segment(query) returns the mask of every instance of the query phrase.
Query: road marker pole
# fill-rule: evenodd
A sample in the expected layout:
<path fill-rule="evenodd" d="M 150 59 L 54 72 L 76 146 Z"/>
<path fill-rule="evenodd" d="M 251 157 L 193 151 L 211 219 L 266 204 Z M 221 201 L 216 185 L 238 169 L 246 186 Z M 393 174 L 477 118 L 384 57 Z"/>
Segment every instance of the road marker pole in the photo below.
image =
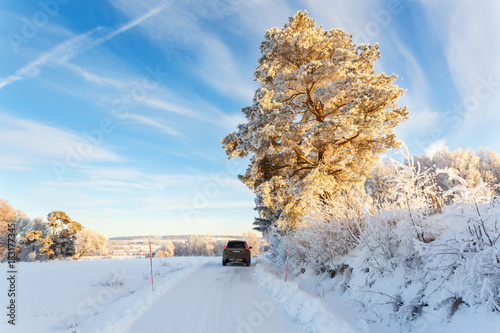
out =
<path fill-rule="evenodd" d="M 288 265 L 290 253 L 290 248 L 291 240 L 289 243 L 287 258 L 286 268 L 285 277 L 285 282 L 287 281 L 287 277 Z"/>
<path fill-rule="evenodd" d="M 150 258 L 151 274 L 152 290 L 153 292 L 154 290 L 153 273 L 152 258 L 151 243 L 150 236 L 149 239 L 149 246 Z"/>

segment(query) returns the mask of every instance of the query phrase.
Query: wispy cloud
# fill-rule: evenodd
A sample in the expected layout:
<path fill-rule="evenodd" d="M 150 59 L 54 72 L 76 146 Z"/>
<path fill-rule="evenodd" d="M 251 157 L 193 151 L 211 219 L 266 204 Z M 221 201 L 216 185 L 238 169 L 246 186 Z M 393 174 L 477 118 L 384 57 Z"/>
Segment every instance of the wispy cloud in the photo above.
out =
<path fill-rule="evenodd" d="M 497 19 L 497 14 L 500 10 L 500 3 L 495 1 L 485 1 L 478 3 L 461 0 L 450 2 L 438 2 L 427 0 L 422 0 L 428 20 L 431 24 L 434 32 L 440 38 L 445 49 L 449 69 L 455 84 L 462 95 L 466 96 L 472 94 L 479 81 L 480 77 L 486 77 L 490 74 L 500 74 L 500 64 L 497 56 L 500 51 L 500 38 L 496 32 L 500 30 L 500 23 Z"/>
<path fill-rule="evenodd" d="M 131 29 L 140 24 L 146 20 L 156 15 L 166 8 L 170 1 L 164 1 L 150 9 L 149 11 L 128 23 L 113 31 L 103 38 L 95 42 L 100 44 L 118 35 Z"/>
<path fill-rule="evenodd" d="M 498 147 L 498 136 L 496 124 L 500 123 L 500 114 L 497 109 L 500 102 L 500 63 L 497 58 L 500 53 L 500 38 L 498 32 L 500 28 L 500 22 L 497 18 L 497 14 L 500 10 L 500 3 L 496 1 L 481 1 L 480 3 L 461 0 L 450 2 L 437 2 L 429 0 L 421 0 L 428 21 L 432 29 L 433 34 L 438 38 L 445 51 L 446 62 L 452 81 L 448 84 L 458 92 L 458 97 L 448 105 L 453 113 L 452 120 L 440 126 L 454 128 L 446 135 L 446 141 L 455 147 L 464 146 L 478 147 L 477 141 L 487 142 L 486 146 Z"/>
<path fill-rule="evenodd" d="M 0 169 L 10 170 L 27 171 L 32 171 L 36 169 L 33 166 L 33 159 L 31 158 L 24 157 L 14 153 L 0 153 Z"/>
<path fill-rule="evenodd" d="M 165 2 L 152 8 L 146 13 L 114 30 L 110 30 L 109 28 L 97 27 L 57 45 L 49 51 L 43 53 L 34 60 L 30 62 L 18 70 L 14 74 L 4 78 L 0 78 L 0 89 L 19 80 L 31 78 L 38 76 L 43 66 L 50 66 L 54 67 L 66 64 L 72 58 L 76 55 L 99 45 L 113 38 L 118 35 L 127 31 L 161 12 L 166 6 Z"/>
<path fill-rule="evenodd" d="M 0 113 L 0 150 L 4 155 L 10 158 L 0 159 L 0 167 L 5 168 L 29 168 L 43 161 L 47 162 L 52 161 L 62 161 L 63 163 L 69 154 L 75 154 L 80 149 L 85 149 L 85 160 L 89 162 L 119 162 L 123 159 L 110 150 L 102 146 L 96 145 L 92 145 L 84 135 L 74 133 L 68 130 L 32 121 L 10 116 Z"/>
<path fill-rule="evenodd" d="M 405 72 L 409 74 L 404 79 L 403 77 L 405 86 L 408 85 L 408 90 L 407 94 L 411 100 L 411 106 L 415 108 L 424 108 L 430 106 L 430 97 L 429 84 L 424 71 L 412 52 L 408 48 L 395 33 L 390 33 L 391 39 L 390 37 L 391 44 L 394 45 L 394 49 L 391 49 L 392 53 L 396 53 L 403 57 Z"/>
<path fill-rule="evenodd" d="M 258 1 L 248 2 L 246 6 L 236 13 L 236 19 L 245 28 L 235 32 L 236 34 L 240 33 L 247 37 L 249 33 L 254 35 L 257 39 L 261 39 L 265 36 L 265 32 L 272 27 L 282 27 L 287 21 L 288 17 L 294 14 L 294 11 L 288 2 L 283 0 L 263 1 L 256 0 Z M 310 8 L 316 5 L 315 1 L 311 1 L 309 5 L 306 0 L 305 3 L 304 8 Z M 326 10 L 322 12 L 332 12 L 330 11 Z"/>
<path fill-rule="evenodd" d="M 93 39 L 92 37 L 101 33 L 102 29 L 101 27 L 97 27 L 62 43 L 58 45 L 48 52 L 43 52 L 39 57 L 25 65 L 25 66 L 16 71 L 16 73 L 5 78 L 0 79 L 0 89 L 19 80 L 35 77 L 39 75 L 41 67 L 45 65 L 56 66 L 64 63 L 69 59 L 75 56 L 82 48 L 90 43 Z"/>
<path fill-rule="evenodd" d="M 126 86 L 125 82 L 121 80 L 92 73 L 84 69 L 80 66 L 70 63 L 64 63 L 64 67 L 72 71 L 82 77 L 86 81 L 98 85 L 107 85 L 112 86 L 118 88 L 122 88 Z"/>
<path fill-rule="evenodd" d="M 200 76 L 209 84 L 224 94 L 234 96 L 244 100 L 250 101 L 256 88 L 249 79 L 245 80 L 242 79 L 243 75 L 240 70 L 240 66 L 235 61 L 234 56 L 230 50 L 220 39 L 208 35 L 203 38 L 202 45 L 204 54 L 200 61 L 200 67 L 205 70 L 199 70 L 195 73 Z"/>
<path fill-rule="evenodd" d="M 202 115 L 195 111 L 191 108 L 187 106 L 180 103 L 176 103 L 171 101 L 162 100 L 155 98 L 144 99 L 143 104 L 146 106 L 159 110 L 167 111 L 168 112 L 172 112 L 179 115 L 184 116 L 196 118 L 202 118 Z"/>
<path fill-rule="evenodd" d="M 250 100 L 253 94 L 254 88 L 241 70 L 246 64 L 237 63 L 230 47 L 216 34 L 210 32 L 204 26 L 205 21 L 216 20 L 222 16 L 236 13 L 246 7 L 243 1 L 232 2 L 220 1 L 209 1 L 205 2 L 193 1 L 179 1 L 170 3 L 167 10 L 141 25 L 141 30 L 145 36 L 167 52 L 172 52 L 167 46 L 173 44 L 196 51 L 193 55 L 195 63 L 186 64 L 186 69 L 191 75 L 198 76 L 211 86 L 227 96 Z M 111 1 L 110 3 L 128 17 L 135 17 L 140 12 L 155 5 L 156 1 L 131 2 L 127 1 Z"/>
<path fill-rule="evenodd" d="M 411 118 L 406 122 L 399 125 L 395 130 L 395 132 L 399 140 L 403 141 L 405 145 L 409 146 L 416 153 L 420 153 L 424 152 L 430 144 L 437 140 L 442 139 L 442 136 L 435 138 L 434 132 L 439 123 L 442 118 L 442 114 L 427 108 L 423 109 L 418 109 L 416 108 L 411 110 Z"/>
<path fill-rule="evenodd" d="M 129 104 L 134 106 L 131 111 L 150 109 L 149 116 L 131 112 L 124 115 L 116 113 L 115 116 L 135 121 L 144 125 L 149 125 L 165 133 L 172 134 L 179 134 L 176 130 L 162 122 L 163 116 L 169 114 L 175 119 L 190 118 L 200 121 L 214 124 L 221 127 L 231 129 L 244 120 L 240 113 L 229 115 L 198 95 L 194 92 L 183 92 L 175 91 L 168 87 L 159 85 L 155 89 L 147 90 L 145 98 L 135 99 Z M 102 95 L 102 88 L 97 95 L 95 90 L 91 88 L 88 97 L 80 88 L 75 96 L 79 98 L 84 98 L 89 102 L 108 106 L 117 103 L 114 96 L 127 95 L 137 87 L 141 87 L 143 78 L 134 73 L 129 73 L 122 70 L 113 69 L 106 75 L 99 74 L 110 70 L 98 68 L 88 69 L 82 66 L 70 63 L 66 63 L 64 67 L 70 70 L 91 84 L 108 89 L 106 93 Z M 64 86 L 62 91 L 66 94 L 74 94 L 74 89 L 69 90 Z M 189 93 L 189 99 L 184 98 Z M 154 111 L 163 111 L 155 114 Z"/>
<path fill-rule="evenodd" d="M 171 193 L 176 193 L 173 197 L 181 201 L 191 199 L 194 194 L 193 189 L 203 190 L 205 185 L 216 186 L 222 191 L 222 187 L 226 192 L 229 188 L 233 194 L 237 190 L 247 193 L 245 185 L 234 178 L 213 174 L 200 173 L 196 174 L 185 174 L 181 173 L 169 174 L 157 174 L 144 171 L 140 169 L 129 167 L 109 167 L 84 165 L 67 179 L 63 181 L 45 181 L 42 185 L 57 188 L 93 189 L 103 191 L 127 191 L 140 190 L 157 191 L 165 194 L 170 197 L 169 200 L 172 201 Z"/>
<path fill-rule="evenodd" d="M 142 115 L 129 113 L 121 116 L 122 119 L 131 120 L 137 123 L 150 126 L 164 133 L 174 135 L 178 135 L 179 133 L 168 126 L 163 124 L 159 121 L 149 117 Z"/>

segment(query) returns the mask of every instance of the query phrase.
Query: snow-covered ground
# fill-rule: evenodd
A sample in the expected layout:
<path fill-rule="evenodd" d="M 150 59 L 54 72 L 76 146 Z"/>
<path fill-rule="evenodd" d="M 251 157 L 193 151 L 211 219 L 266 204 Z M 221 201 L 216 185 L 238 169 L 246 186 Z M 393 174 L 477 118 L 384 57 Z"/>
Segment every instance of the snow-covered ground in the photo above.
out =
<path fill-rule="evenodd" d="M 215 332 L 220 333 L 281 332 L 299 333 L 304 331 L 292 319 L 288 317 L 276 301 L 260 288 L 255 276 L 255 266 L 249 267 L 237 264 L 231 264 L 225 267 L 221 266 L 221 257 L 210 260 L 198 271 L 185 279 L 158 301 L 140 318 L 129 328 L 128 332 Z"/>
<path fill-rule="evenodd" d="M 153 259 L 155 292 L 151 290 L 150 264 L 149 259 L 102 260 L 96 261 L 58 261 L 27 263 L 17 263 L 16 326 L 11 326 L 5 319 L 0 322 L 0 332 L 119 332 L 125 329 L 138 318 L 175 284 L 202 267 L 209 259 L 197 257 Z M 2 291 L 2 304 L 8 304 L 7 291 L 7 280 L 3 276 L 0 287 Z M 7 264 L 2 264 L 4 273 Z"/>
<path fill-rule="evenodd" d="M 151 290 L 149 259 L 100 260 L 92 261 L 61 261 L 26 263 L 18 263 L 16 326 L 9 325 L 5 319 L 0 324 L 0 332 L 218 332 L 288 332 L 384 333 L 407 332 L 395 323 L 389 327 L 374 320 L 377 316 L 360 306 L 361 300 L 349 299 L 348 294 L 341 297 L 335 292 L 337 280 L 322 276 L 304 274 L 290 276 L 287 282 L 283 282 L 283 272 L 279 270 L 265 257 L 254 258 L 254 264 L 250 267 L 233 264 L 223 267 L 220 257 L 186 257 L 158 258 L 153 260 L 155 291 Z M 450 321 L 444 320 L 441 313 L 432 314 L 430 309 L 427 314 L 428 321 L 412 328 L 414 332 L 500 332 L 500 317 L 495 313 L 472 313 L 466 309 L 459 309 Z M 7 294 L 2 292 L 2 304 L 8 304 Z M 2 279 L 1 288 L 7 290 L 6 279 Z"/>
<path fill-rule="evenodd" d="M 293 284 L 284 284 L 280 275 L 268 264 L 259 262 L 259 258 L 254 259 L 255 264 L 250 267 L 231 264 L 223 268 L 220 257 L 175 257 L 153 259 L 155 292 L 151 288 L 149 259 L 100 260 L 92 261 L 55 261 L 17 264 L 17 314 L 15 327 L 3 320 L 0 325 L 0 332 L 219 332 L 332 332 L 327 328 L 336 327 L 343 328 L 339 332 L 357 332 L 328 312 L 318 299 L 304 293 L 299 296 Z M 2 279 L 1 289 L 7 290 L 6 279 Z M 2 304 L 7 304 L 8 300 L 4 292 Z M 314 315 L 319 309 L 323 312 Z"/>

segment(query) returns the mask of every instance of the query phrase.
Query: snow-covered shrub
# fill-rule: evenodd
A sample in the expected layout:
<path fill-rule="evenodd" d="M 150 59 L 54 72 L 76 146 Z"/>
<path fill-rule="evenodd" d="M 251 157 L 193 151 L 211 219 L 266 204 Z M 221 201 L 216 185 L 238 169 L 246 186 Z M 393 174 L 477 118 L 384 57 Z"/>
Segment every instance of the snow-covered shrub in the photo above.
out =
<path fill-rule="evenodd" d="M 415 163 L 414 159 L 404 147 L 403 154 L 407 163 L 402 163 L 392 160 L 394 167 L 394 175 L 388 177 L 388 181 L 395 184 L 394 191 L 390 196 L 392 200 L 392 210 L 400 210 L 407 213 L 405 218 L 409 221 L 413 233 L 420 241 L 427 242 L 433 241 L 440 230 L 435 230 L 433 225 L 427 223 L 430 215 L 441 212 L 442 205 L 441 200 L 436 191 L 436 181 L 430 176 L 429 169 L 422 169 L 419 163 Z"/>
<path fill-rule="evenodd" d="M 64 321 L 63 326 L 66 331 L 71 332 L 75 332 L 79 331 L 77 329 L 82 323 L 82 321 L 79 315 L 74 315 Z"/>
<path fill-rule="evenodd" d="M 383 320 L 397 323 L 405 330 L 410 330 L 424 313 L 440 311 L 450 319 L 461 306 L 483 307 L 489 310 L 500 311 L 500 199 L 491 196 L 487 186 L 482 184 L 472 188 L 462 179 L 450 173 L 450 179 L 461 184 L 444 194 L 453 196 L 453 206 L 443 207 L 443 213 L 423 215 L 419 226 L 425 235 L 431 235 L 431 239 L 419 237 L 415 232 L 414 222 L 406 209 L 387 211 L 371 215 L 367 213 L 365 220 L 365 229 L 361 229 L 359 244 L 357 248 L 341 260 L 353 266 L 350 290 L 356 293 L 356 297 L 369 299 L 362 305 L 375 313 L 384 312 L 377 308 L 390 307 L 393 315 Z M 341 276 L 337 282 L 342 293 L 346 289 L 340 286 L 346 279 Z M 352 252 L 356 253 L 358 265 L 353 264 Z"/>
<path fill-rule="evenodd" d="M 441 211 L 440 200 L 436 192 L 435 179 L 431 178 L 428 171 L 421 168 L 419 163 L 415 163 L 406 148 L 402 151 L 407 163 L 401 163 L 391 159 L 384 164 L 391 166 L 379 167 L 381 175 L 385 175 L 385 182 L 391 185 L 383 188 L 392 191 L 383 195 L 389 200 L 378 199 L 376 203 L 377 208 L 364 205 L 362 211 L 364 216 L 361 224 L 359 219 L 355 221 L 358 229 L 357 243 L 366 248 L 370 256 L 368 263 L 374 268 L 380 271 L 392 272 L 398 265 L 405 264 L 417 258 L 414 247 L 416 243 L 421 242 L 427 243 L 431 242 L 443 232 L 442 227 L 431 222 L 430 216 Z M 377 188 L 383 187 L 378 183 Z M 382 181 L 374 179 L 377 183 Z"/>
<path fill-rule="evenodd" d="M 396 260 L 398 248 L 400 246 L 402 239 L 395 233 L 394 226 L 402 214 L 397 211 L 393 212 L 389 211 L 384 213 L 373 215 L 367 214 L 364 222 L 364 226 L 358 225 L 359 230 L 358 243 L 367 249 L 371 258 L 369 261 L 370 266 L 380 271 L 391 271 L 394 266 L 397 265 Z"/>
<path fill-rule="evenodd" d="M 454 214 L 455 225 L 450 228 L 439 244 L 439 253 L 453 268 L 453 280 L 457 282 L 455 290 L 462 300 L 467 304 L 477 306 L 482 305 L 491 310 L 500 311 L 500 201 L 498 197 L 491 197 L 491 191 L 487 185 L 482 183 L 472 189 L 464 179 L 450 172 L 450 176 L 460 184 L 445 193 L 453 195 L 453 203 L 452 207 Z"/>
<path fill-rule="evenodd" d="M 359 225 L 364 223 L 364 217 L 360 197 L 352 195 L 340 191 L 334 194 L 318 203 L 311 204 L 311 208 L 308 213 L 308 217 L 304 218 L 300 226 L 288 235 L 292 244 L 292 257 L 298 266 L 312 268 L 314 271 L 323 273 L 328 272 L 333 276 L 340 265 L 339 259 L 347 254 L 357 245 L 360 231 Z"/>
<path fill-rule="evenodd" d="M 99 280 L 98 283 L 99 285 L 110 288 L 121 288 L 125 286 L 126 282 L 126 281 L 122 274 L 118 273 L 114 271 L 111 271 L 107 277 Z"/>
<path fill-rule="evenodd" d="M 268 231 L 266 238 L 270 245 L 271 249 L 269 254 L 269 258 L 277 265 L 282 265 L 286 261 L 288 249 L 289 244 L 294 243 L 293 236 L 294 236 L 292 232 L 288 232 L 286 235 L 283 231 L 275 227 L 271 227 Z"/>
<path fill-rule="evenodd" d="M 394 192 L 394 183 L 388 181 L 388 177 L 394 175 L 394 168 L 395 166 L 391 159 L 385 158 L 377 162 L 372 169 L 370 177 L 366 179 L 364 186 L 366 194 L 372 201 L 371 203 L 374 209 L 382 210 L 388 207 L 391 203 L 390 195 Z"/>

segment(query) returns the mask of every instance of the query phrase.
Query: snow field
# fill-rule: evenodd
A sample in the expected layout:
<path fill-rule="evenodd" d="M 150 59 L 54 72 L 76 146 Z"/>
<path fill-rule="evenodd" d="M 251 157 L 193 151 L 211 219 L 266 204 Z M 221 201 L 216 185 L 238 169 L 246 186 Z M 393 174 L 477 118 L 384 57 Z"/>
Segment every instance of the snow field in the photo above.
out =
<path fill-rule="evenodd" d="M 91 261 L 57 261 L 29 263 L 25 262 L 17 264 L 18 274 L 17 291 L 17 321 L 15 326 L 9 325 L 5 320 L 0 323 L 0 332 L 122 332 L 148 309 L 160 297 L 176 283 L 194 272 L 211 258 L 193 257 L 174 257 L 170 258 L 153 259 L 153 268 L 155 291 L 151 290 L 150 262 L 148 258 L 138 259 Z M 6 290 L 6 280 L 2 279 L 2 290 Z M 1 303 L 6 305 L 7 297 L 3 294 Z"/>
<path fill-rule="evenodd" d="M 163 294 L 171 289 L 174 285 L 199 269 L 208 260 L 200 258 L 178 258 L 186 261 L 179 260 L 176 262 L 170 258 L 161 260 L 157 260 L 156 264 L 160 263 L 160 267 L 154 268 L 154 291 L 151 290 L 151 279 L 150 272 L 142 273 L 140 282 L 136 277 L 133 283 L 138 289 L 126 289 L 125 295 L 118 292 L 112 303 L 105 307 L 100 314 L 101 320 L 94 321 L 93 317 L 85 326 L 85 332 L 109 333 L 124 332 L 154 304 Z M 114 279 L 111 275 L 111 283 L 108 287 L 112 293 L 116 288 L 113 283 Z M 123 288 L 118 285 L 118 289 Z"/>

